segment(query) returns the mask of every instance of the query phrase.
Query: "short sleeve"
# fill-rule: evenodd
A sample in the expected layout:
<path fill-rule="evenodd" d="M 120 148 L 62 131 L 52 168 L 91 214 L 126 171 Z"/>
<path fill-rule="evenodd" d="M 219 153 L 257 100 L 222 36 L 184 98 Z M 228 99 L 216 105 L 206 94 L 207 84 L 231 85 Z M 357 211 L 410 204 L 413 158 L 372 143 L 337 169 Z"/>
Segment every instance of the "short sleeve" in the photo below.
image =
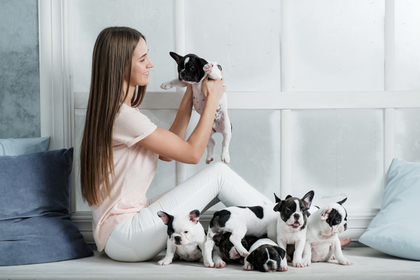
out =
<path fill-rule="evenodd" d="M 154 123 L 152 123 L 148 117 L 141 113 L 138 109 L 129 107 L 125 103 L 121 107 L 119 115 L 118 115 L 114 125 L 113 136 L 114 144 L 123 144 L 129 147 L 140 141 L 152 133 L 157 127 Z"/>

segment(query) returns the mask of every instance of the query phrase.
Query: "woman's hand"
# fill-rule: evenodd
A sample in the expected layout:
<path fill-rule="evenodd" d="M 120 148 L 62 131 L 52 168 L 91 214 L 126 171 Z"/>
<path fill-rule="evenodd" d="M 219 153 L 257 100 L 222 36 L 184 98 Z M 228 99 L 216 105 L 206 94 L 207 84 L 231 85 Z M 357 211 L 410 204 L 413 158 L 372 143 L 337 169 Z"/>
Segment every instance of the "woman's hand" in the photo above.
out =
<path fill-rule="evenodd" d="M 204 97 L 205 95 L 206 100 L 214 98 L 217 102 L 219 101 L 226 89 L 224 85 L 224 80 L 223 78 L 219 80 L 209 80 L 208 75 L 204 78 L 202 85 L 202 90 Z"/>

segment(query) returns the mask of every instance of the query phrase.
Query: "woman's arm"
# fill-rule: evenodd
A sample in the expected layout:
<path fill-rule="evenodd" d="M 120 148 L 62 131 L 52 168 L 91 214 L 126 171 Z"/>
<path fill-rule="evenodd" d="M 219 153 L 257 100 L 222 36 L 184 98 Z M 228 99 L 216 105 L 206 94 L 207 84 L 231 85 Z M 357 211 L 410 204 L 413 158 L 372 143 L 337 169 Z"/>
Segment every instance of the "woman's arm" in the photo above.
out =
<path fill-rule="evenodd" d="M 193 96 L 192 87 L 189 83 L 182 99 L 174 121 L 172 125 L 169 130 L 170 131 L 177 135 L 182 139 L 184 139 L 187 128 L 191 117 L 193 104 Z M 169 162 L 173 160 L 165 157 L 161 155 L 159 157 L 160 160 Z"/>
<path fill-rule="evenodd" d="M 182 99 L 174 121 L 172 125 L 169 130 L 177 135 L 181 138 L 183 139 L 185 135 L 189 122 L 191 117 L 193 104 L 192 87 L 191 85 L 187 85 L 187 89 Z"/>
<path fill-rule="evenodd" d="M 158 127 L 154 132 L 139 142 L 140 145 L 164 158 L 173 159 L 180 162 L 195 164 L 199 162 L 203 154 L 210 136 L 213 124 L 215 113 L 218 106 L 218 102 L 225 90 L 225 87 L 223 86 L 224 80 L 210 80 L 206 77 L 203 82 L 203 93 L 206 97 L 206 102 L 197 126 L 186 141 L 173 132 Z M 180 125 L 177 130 L 177 131 L 185 134 L 186 126 Z M 183 123 L 179 120 L 179 124 Z"/>

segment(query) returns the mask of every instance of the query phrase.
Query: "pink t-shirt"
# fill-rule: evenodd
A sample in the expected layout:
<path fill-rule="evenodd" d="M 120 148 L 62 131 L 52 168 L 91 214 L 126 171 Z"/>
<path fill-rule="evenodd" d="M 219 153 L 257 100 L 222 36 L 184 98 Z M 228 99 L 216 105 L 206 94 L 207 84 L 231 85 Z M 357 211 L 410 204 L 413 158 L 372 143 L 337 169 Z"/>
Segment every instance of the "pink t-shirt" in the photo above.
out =
<path fill-rule="evenodd" d="M 117 225 L 127 220 L 147 206 L 146 193 L 150 185 L 155 173 L 158 159 L 158 155 L 136 144 L 149 135 L 158 127 L 137 109 L 123 103 L 114 125 L 113 136 L 113 153 L 115 169 L 115 176 L 113 181 L 111 177 L 111 196 L 103 202 L 100 206 L 92 207 L 93 219 L 93 234 L 99 253 L 104 249 L 110 234 Z"/>

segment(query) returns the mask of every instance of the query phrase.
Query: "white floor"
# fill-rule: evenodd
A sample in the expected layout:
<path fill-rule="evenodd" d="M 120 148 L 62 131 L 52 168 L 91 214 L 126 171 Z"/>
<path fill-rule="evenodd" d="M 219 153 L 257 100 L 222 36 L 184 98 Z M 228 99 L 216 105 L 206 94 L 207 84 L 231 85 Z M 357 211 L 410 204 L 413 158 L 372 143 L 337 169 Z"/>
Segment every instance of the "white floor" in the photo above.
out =
<path fill-rule="evenodd" d="M 344 255 L 355 263 L 351 266 L 343 266 L 333 262 L 327 263 L 315 263 L 307 268 L 297 268 L 289 267 L 289 272 L 264 273 L 252 271 L 243 271 L 240 264 L 232 264 L 222 269 L 206 268 L 201 264 L 178 261 L 165 267 L 158 266 L 156 262 L 163 257 L 163 252 L 152 261 L 141 263 L 122 263 L 111 260 L 103 253 L 95 252 L 95 256 L 82 259 L 43 264 L 6 267 L 0 267 L 0 279 L 201 279 L 303 279 L 370 279 L 420 279 L 420 262 L 399 259 L 386 255 L 367 247 L 345 247 Z"/>

